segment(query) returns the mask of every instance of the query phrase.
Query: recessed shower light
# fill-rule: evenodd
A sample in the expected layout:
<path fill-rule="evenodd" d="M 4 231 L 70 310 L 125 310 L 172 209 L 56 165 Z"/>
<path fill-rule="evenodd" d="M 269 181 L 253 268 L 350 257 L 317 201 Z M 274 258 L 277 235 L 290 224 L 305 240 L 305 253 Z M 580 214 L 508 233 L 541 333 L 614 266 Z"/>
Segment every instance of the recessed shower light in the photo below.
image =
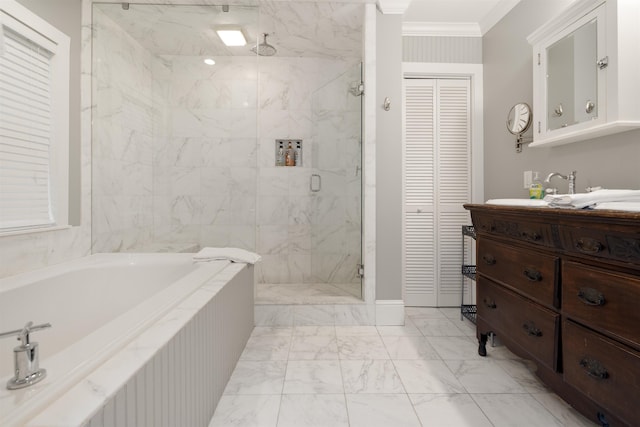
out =
<path fill-rule="evenodd" d="M 243 32 L 241 28 L 237 26 L 223 26 L 216 29 L 217 34 L 226 46 L 245 46 L 247 42 Z"/>
<path fill-rule="evenodd" d="M 214 60 L 210 58 L 206 58 L 205 60 L 204 58 L 204 63 L 208 65 L 215 65 L 215 60 Z"/>

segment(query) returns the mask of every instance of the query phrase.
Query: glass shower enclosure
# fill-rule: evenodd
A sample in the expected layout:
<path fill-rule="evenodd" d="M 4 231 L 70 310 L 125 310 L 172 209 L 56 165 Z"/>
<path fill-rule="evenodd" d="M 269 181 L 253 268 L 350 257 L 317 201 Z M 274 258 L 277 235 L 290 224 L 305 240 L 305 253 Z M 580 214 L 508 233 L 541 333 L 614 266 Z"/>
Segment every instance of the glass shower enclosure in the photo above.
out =
<path fill-rule="evenodd" d="M 187 250 L 207 246 L 236 246 L 261 253 L 263 260 L 256 268 L 258 284 L 327 285 L 361 296 L 358 266 L 361 262 L 361 97 L 351 89 L 361 82 L 361 57 L 362 4 L 274 2 L 258 6 L 115 4 L 93 3 L 92 243 L 93 252 Z M 347 53 L 344 40 L 332 48 L 332 43 L 299 34 L 313 22 L 337 26 L 347 32 L 355 53 Z M 304 156 L 297 167 L 276 166 L 275 140 L 302 140 Z M 231 26 L 241 28 L 248 40 L 247 46 L 226 47 L 214 30 Z M 276 48 L 275 56 L 258 56 L 250 48 L 263 41 L 262 32 L 270 32 L 269 43 Z M 294 13 L 311 21 L 289 29 L 281 19 Z M 328 4 L 340 19 L 326 17 Z"/>

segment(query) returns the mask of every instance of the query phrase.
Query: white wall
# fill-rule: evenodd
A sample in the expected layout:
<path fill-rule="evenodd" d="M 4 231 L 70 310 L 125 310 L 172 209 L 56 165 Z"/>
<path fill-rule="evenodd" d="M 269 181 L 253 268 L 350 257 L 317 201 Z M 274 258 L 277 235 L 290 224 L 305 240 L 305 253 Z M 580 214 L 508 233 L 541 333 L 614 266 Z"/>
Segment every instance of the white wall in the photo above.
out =
<path fill-rule="evenodd" d="M 377 127 L 376 144 L 376 184 L 376 224 L 376 300 L 402 300 L 402 294 L 402 114 L 402 15 L 385 15 L 377 13 L 377 53 L 376 122 Z M 391 99 L 391 107 L 388 112 L 382 108 L 385 96 Z"/>

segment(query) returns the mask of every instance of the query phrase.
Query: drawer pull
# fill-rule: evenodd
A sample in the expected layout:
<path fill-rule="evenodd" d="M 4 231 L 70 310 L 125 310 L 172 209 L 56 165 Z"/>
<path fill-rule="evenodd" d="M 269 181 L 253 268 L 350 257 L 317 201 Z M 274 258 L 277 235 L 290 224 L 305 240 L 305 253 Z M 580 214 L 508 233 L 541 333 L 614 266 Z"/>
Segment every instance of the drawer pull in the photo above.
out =
<path fill-rule="evenodd" d="M 577 296 L 584 304 L 591 306 L 603 306 L 606 301 L 603 294 L 599 292 L 595 289 L 586 287 L 582 287 L 584 288 L 579 288 Z"/>
<path fill-rule="evenodd" d="M 538 232 L 525 230 L 521 232 L 521 237 L 527 240 L 535 242 L 539 241 L 542 237 Z"/>
<path fill-rule="evenodd" d="M 528 280 L 533 282 L 537 282 L 542 280 L 542 274 L 537 270 L 530 268 L 528 268 L 523 271 L 524 276 L 525 276 Z"/>
<path fill-rule="evenodd" d="M 496 309 L 497 307 L 497 305 L 495 303 L 495 301 L 487 300 L 486 297 L 483 301 L 486 307 L 490 309 Z"/>
<path fill-rule="evenodd" d="M 542 332 L 540 329 L 536 328 L 534 323 L 532 322 L 528 322 L 530 323 L 523 323 L 522 328 L 526 331 L 529 336 L 538 337 L 542 337 Z"/>
<path fill-rule="evenodd" d="M 581 367 L 585 368 L 586 373 L 591 377 L 599 380 L 604 379 L 608 379 L 609 375 L 605 367 L 601 363 L 600 361 L 593 359 L 585 357 L 585 358 L 581 359 L 579 363 Z"/>
<path fill-rule="evenodd" d="M 581 238 L 576 242 L 575 247 L 580 251 L 585 253 L 594 254 L 601 252 L 604 248 L 604 245 L 600 242 L 596 240 L 589 238 Z"/>
<path fill-rule="evenodd" d="M 482 257 L 482 258 L 486 265 L 494 265 L 496 264 L 496 260 L 494 256 L 490 254 L 484 254 Z"/>

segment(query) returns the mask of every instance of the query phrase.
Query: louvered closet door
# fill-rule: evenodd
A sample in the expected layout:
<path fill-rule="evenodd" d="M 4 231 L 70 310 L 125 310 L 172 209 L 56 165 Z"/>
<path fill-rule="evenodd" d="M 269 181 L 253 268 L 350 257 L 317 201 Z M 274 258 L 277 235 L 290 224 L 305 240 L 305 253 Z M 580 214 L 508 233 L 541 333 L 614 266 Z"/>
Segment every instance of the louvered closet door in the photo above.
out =
<path fill-rule="evenodd" d="M 471 194 L 470 169 L 470 85 L 468 80 L 405 79 L 404 89 L 405 115 L 404 138 L 404 268 L 405 304 L 416 306 L 454 306 L 460 303 L 461 280 L 460 269 L 462 254 L 460 229 L 462 225 L 468 224 L 469 217 L 462 205 L 470 201 Z"/>

